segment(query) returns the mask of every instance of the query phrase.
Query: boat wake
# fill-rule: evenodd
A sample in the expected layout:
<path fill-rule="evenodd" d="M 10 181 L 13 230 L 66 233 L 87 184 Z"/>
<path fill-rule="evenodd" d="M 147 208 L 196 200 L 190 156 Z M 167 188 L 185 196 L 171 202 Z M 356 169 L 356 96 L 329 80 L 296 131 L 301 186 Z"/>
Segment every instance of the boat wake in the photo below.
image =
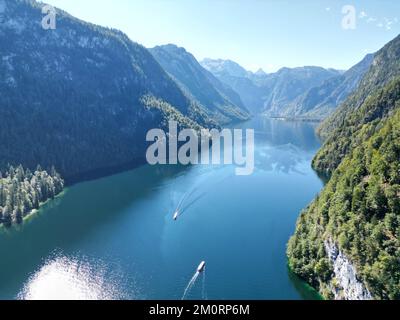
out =
<path fill-rule="evenodd" d="M 185 205 L 184 205 L 186 201 L 189 201 L 192 196 L 198 191 L 201 191 L 201 186 L 198 186 L 189 191 L 184 194 L 174 212 L 173 219 L 174 220 L 176 220 L 192 206 L 202 198 L 208 194 L 213 188 L 219 185 L 229 178 L 231 176 L 227 176 L 222 179 L 210 187 L 210 186 L 207 187 L 207 191 L 204 191 L 201 193 L 195 198 L 190 202 Z"/>
<path fill-rule="evenodd" d="M 200 272 L 196 271 L 196 272 L 189 282 L 186 288 L 185 289 L 184 293 L 181 299 L 182 300 L 184 300 L 196 282 L 200 274 Z"/>
<path fill-rule="evenodd" d="M 202 299 L 206 299 L 205 282 L 205 265 L 206 265 L 205 261 L 202 261 L 198 267 L 195 273 L 189 282 L 184 291 L 184 293 L 181 299 L 182 300 L 184 300 L 187 296 L 191 290 L 194 286 L 200 275 L 203 275 L 202 290 Z"/>

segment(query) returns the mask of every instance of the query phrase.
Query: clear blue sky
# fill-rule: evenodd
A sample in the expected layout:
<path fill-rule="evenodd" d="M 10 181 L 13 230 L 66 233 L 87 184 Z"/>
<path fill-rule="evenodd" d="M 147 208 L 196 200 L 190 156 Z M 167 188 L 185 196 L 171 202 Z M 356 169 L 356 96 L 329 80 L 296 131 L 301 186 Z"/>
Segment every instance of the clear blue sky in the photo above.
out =
<path fill-rule="evenodd" d="M 308 65 L 315 65 L 340 69 L 347 69 L 362 59 L 365 54 L 376 51 L 400 33 L 400 0 L 394 0 L 262 0 L 47 0 L 45 2 L 65 10 L 77 17 L 90 22 L 122 30 L 133 40 L 149 47 L 161 44 L 173 43 L 184 47 L 199 59 L 206 57 L 215 58 L 231 59 L 254 71 L 261 67 L 268 72 L 275 71 L 283 66 L 292 67 Z M 357 17 L 355 30 L 343 30 L 341 23 L 343 17 L 342 6 L 350 4 L 355 7 Z"/>

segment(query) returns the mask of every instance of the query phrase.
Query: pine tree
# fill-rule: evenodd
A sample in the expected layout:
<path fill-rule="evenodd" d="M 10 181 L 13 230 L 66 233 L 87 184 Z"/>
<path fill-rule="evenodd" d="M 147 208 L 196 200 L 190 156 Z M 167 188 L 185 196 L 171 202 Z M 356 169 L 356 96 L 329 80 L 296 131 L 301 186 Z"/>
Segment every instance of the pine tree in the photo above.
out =
<path fill-rule="evenodd" d="M 0 223 L 9 228 L 13 223 L 20 224 L 23 222 L 23 217 L 27 215 L 34 209 L 39 209 L 40 203 L 53 198 L 63 190 L 64 182 L 53 166 L 51 170 L 51 176 L 39 166 L 38 166 L 34 173 L 27 169 L 25 169 L 21 166 L 15 167 L 9 166 L 5 172 L 7 174 L 1 174 L 0 183 Z"/>

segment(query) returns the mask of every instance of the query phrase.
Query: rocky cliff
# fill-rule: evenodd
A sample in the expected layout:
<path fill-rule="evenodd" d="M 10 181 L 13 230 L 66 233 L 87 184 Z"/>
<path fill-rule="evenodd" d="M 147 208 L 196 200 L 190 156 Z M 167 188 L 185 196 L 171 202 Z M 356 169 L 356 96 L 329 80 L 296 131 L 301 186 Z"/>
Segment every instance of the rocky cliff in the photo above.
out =
<path fill-rule="evenodd" d="M 337 246 L 331 239 L 324 241 L 326 253 L 330 262 L 333 266 L 333 278 L 328 286 L 331 290 L 336 300 L 371 300 L 372 296 L 368 289 L 366 289 L 362 282 L 359 279 L 357 275 L 356 269 L 349 259 L 347 257 Z"/>

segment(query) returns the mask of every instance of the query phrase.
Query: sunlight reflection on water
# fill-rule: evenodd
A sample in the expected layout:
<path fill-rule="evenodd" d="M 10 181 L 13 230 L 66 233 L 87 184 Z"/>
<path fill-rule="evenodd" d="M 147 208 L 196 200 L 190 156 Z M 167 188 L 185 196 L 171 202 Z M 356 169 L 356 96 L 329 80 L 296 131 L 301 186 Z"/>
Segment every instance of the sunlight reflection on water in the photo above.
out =
<path fill-rule="evenodd" d="M 19 294 L 17 298 L 24 300 L 109 300 L 124 299 L 120 283 L 120 277 L 114 276 L 115 279 L 110 279 L 110 275 L 107 275 L 107 270 L 101 262 L 89 262 L 81 257 L 68 257 L 61 255 L 57 255 L 46 261 L 44 265 L 34 274 L 29 279 Z"/>

